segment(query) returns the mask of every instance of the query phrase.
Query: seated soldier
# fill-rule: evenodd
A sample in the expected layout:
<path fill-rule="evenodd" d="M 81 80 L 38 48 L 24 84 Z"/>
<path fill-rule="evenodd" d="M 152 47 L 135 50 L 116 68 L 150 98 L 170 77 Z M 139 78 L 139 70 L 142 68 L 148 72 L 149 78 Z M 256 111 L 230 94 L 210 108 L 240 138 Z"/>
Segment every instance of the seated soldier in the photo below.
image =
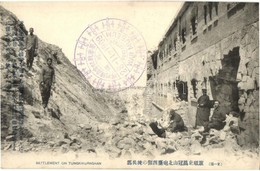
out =
<path fill-rule="evenodd" d="M 173 110 L 171 110 L 170 113 L 170 121 L 169 125 L 167 129 L 167 131 L 172 132 L 178 132 L 187 131 L 187 127 L 185 127 L 184 122 L 181 116 L 178 114 Z"/>
<path fill-rule="evenodd" d="M 149 125 L 152 129 L 154 133 L 158 135 L 160 137 L 165 138 L 166 136 L 166 130 L 170 132 L 177 132 L 186 131 L 187 129 L 184 124 L 183 120 L 180 115 L 175 112 L 174 110 L 169 110 L 171 111 L 167 111 L 168 117 L 166 120 L 162 120 L 158 122 L 157 121 L 155 122 L 150 123 Z"/>
<path fill-rule="evenodd" d="M 209 122 L 204 128 L 204 132 L 208 132 L 211 128 L 218 130 L 220 130 L 224 128 L 225 124 L 226 115 L 221 109 L 219 104 L 221 103 L 217 100 L 214 102 L 214 109 L 213 114 L 210 121 Z"/>

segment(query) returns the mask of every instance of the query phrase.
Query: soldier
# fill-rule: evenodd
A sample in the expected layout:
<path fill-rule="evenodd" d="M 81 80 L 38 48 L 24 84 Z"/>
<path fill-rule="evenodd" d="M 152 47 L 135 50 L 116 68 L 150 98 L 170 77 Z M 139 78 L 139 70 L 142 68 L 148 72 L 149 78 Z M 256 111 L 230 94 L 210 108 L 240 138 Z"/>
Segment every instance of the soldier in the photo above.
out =
<path fill-rule="evenodd" d="M 214 102 L 214 111 L 210 121 L 208 125 L 205 126 L 204 131 L 204 132 L 208 132 L 211 128 L 218 130 L 219 130 L 223 129 L 226 123 L 224 122 L 226 118 L 226 113 L 224 113 L 219 104 L 221 103 L 217 100 Z"/>
<path fill-rule="evenodd" d="M 173 110 L 170 110 L 170 120 L 169 127 L 168 125 L 167 131 L 172 132 L 178 132 L 187 131 L 187 127 L 184 125 L 184 121 L 183 121 L 182 117 Z"/>
<path fill-rule="evenodd" d="M 47 66 L 44 66 L 42 69 L 40 77 L 40 89 L 42 98 L 42 102 L 43 108 L 45 108 L 47 107 L 51 92 L 51 87 L 53 86 L 54 88 L 55 80 L 55 72 L 53 67 L 52 66 L 52 58 L 48 58 L 47 61 Z"/>
<path fill-rule="evenodd" d="M 167 111 L 167 115 L 168 115 L 166 119 L 165 120 L 163 119 L 159 120 L 159 123 L 158 121 L 150 123 L 149 125 L 155 134 L 157 134 L 159 137 L 164 138 L 166 137 L 166 131 L 171 132 L 180 132 L 187 131 L 187 127 L 184 124 L 184 122 L 181 116 L 178 114 L 172 109 L 169 111 Z"/>
<path fill-rule="evenodd" d="M 32 68 L 34 58 L 37 53 L 38 45 L 38 40 L 37 36 L 33 34 L 34 30 L 35 29 L 31 28 L 29 30 L 30 34 L 28 35 L 27 36 L 25 41 L 26 47 L 26 60 L 27 66 L 29 70 Z"/>
<path fill-rule="evenodd" d="M 210 112 L 210 104 L 211 104 L 208 94 L 207 96 L 207 91 L 206 89 L 202 89 L 203 95 L 199 97 L 198 102 L 196 117 L 195 129 L 196 128 L 198 127 L 196 126 L 204 126 L 204 127 L 208 124 L 209 120 Z"/>

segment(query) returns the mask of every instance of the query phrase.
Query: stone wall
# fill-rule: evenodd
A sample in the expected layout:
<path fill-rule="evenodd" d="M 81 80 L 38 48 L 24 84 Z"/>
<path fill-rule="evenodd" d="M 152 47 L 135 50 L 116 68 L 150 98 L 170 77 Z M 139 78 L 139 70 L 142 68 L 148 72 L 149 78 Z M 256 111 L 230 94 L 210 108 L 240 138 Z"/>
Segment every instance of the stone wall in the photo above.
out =
<path fill-rule="evenodd" d="M 240 145 L 259 145 L 259 54 L 259 29 L 258 14 L 254 13 L 258 8 L 258 4 L 250 4 L 246 3 L 241 6 L 231 18 L 228 13 L 219 17 L 216 21 L 218 21 L 218 26 L 207 30 L 208 32 L 198 36 L 197 42 L 190 45 L 186 43 L 186 49 L 182 50 L 182 46 L 178 46 L 177 55 L 172 61 L 165 62 L 163 67 L 157 70 L 157 77 L 153 78 L 154 83 L 161 84 L 178 80 L 187 82 L 188 86 L 188 108 L 186 116 L 188 115 L 190 126 L 194 126 L 195 121 L 197 101 L 198 97 L 202 95 L 201 89 L 206 85 L 210 99 L 219 100 L 224 107 L 223 112 L 228 113 L 231 111 L 236 111 L 240 113 L 241 117 L 240 121 L 241 127 L 241 133 L 237 139 Z M 173 97 L 170 103 L 175 103 L 176 91 L 172 90 L 170 93 Z M 155 88 L 154 92 L 165 94 L 165 89 Z M 191 83 L 192 80 L 196 80 L 196 84 L 195 89 Z M 220 5 L 224 14 L 225 4 L 220 4 Z M 168 58 L 164 58 L 163 62 L 173 57 L 168 55 Z M 168 99 L 168 93 L 165 99 Z M 199 21 L 199 27 L 201 25 Z M 194 95 L 195 90 L 196 96 Z"/>

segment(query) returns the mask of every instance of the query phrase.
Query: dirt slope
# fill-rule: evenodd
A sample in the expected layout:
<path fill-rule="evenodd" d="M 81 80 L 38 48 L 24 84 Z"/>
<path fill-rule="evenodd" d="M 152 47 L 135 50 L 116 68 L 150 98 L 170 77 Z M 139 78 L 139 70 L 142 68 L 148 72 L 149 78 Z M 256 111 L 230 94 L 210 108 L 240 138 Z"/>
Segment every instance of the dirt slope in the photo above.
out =
<path fill-rule="evenodd" d="M 28 71 L 25 62 L 24 40 L 27 32 L 24 26 L 15 15 L 0 6 L 1 20 L 1 85 L 1 118 L 2 142 L 14 139 L 19 140 L 26 140 L 30 138 L 34 138 L 41 142 L 46 141 L 52 141 L 62 139 L 65 133 L 71 135 L 80 130 L 91 127 L 97 129 L 96 127 L 101 123 L 106 123 L 114 117 L 116 113 L 121 112 L 120 104 L 115 104 L 113 100 L 113 94 L 100 93 L 95 91 L 81 73 L 70 62 L 59 47 L 44 42 L 39 39 L 38 57 L 35 57 L 32 71 Z M 51 96 L 47 112 L 44 113 L 41 103 L 41 97 L 39 87 L 39 77 L 43 64 L 44 66 L 48 57 L 52 57 L 56 74 L 56 84 Z M 13 128 L 10 124 L 11 119 L 15 119 L 19 121 L 19 128 L 18 134 L 14 132 Z M 53 57 L 53 53 L 57 53 L 57 57 Z M 16 109 L 20 107 L 20 111 Z"/>

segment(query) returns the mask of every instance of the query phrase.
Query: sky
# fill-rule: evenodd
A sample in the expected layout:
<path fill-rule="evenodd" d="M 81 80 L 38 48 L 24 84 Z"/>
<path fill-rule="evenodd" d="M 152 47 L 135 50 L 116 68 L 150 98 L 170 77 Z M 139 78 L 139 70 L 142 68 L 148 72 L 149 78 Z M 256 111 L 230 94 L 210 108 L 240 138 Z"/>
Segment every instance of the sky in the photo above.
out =
<path fill-rule="evenodd" d="M 74 51 L 77 39 L 87 26 L 99 20 L 107 18 L 116 18 L 125 20 L 136 28 L 143 36 L 148 50 L 154 50 L 162 39 L 181 6 L 183 2 L 126 2 L 128 1 L 120 2 L 81 2 L 83 1 L 75 2 L 70 1 L 56 2 L 30 2 L 0 2 L 2 6 L 12 12 L 23 22 L 28 30 L 31 26 L 34 28 L 34 32 L 42 41 L 59 46 L 71 62 L 74 57 Z M 146 73 L 143 79 L 144 81 L 146 78 Z"/>

